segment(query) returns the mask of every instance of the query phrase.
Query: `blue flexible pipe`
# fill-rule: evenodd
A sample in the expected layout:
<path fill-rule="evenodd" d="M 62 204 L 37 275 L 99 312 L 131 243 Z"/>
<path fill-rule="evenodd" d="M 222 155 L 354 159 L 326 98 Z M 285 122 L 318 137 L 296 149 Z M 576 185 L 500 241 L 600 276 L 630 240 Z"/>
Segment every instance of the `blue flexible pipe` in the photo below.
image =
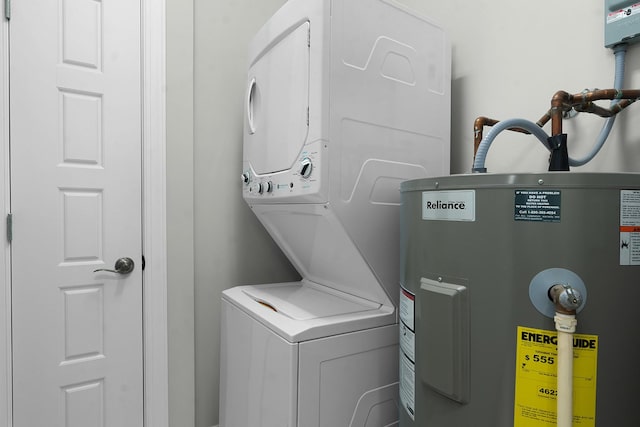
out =
<path fill-rule="evenodd" d="M 511 128 L 521 128 L 527 130 L 542 142 L 546 147 L 548 136 L 545 131 L 536 124 L 528 120 L 519 118 L 512 118 L 500 122 L 495 125 L 491 129 L 482 140 L 477 151 L 473 167 L 473 172 L 482 172 L 486 171 L 484 164 L 490 145 L 498 134 L 504 130 Z"/>
<path fill-rule="evenodd" d="M 473 172 L 486 172 L 485 163 L 487 153 L 492 142 L 499 133 L 507 129 L 517 127 L 527 130 L 545 145 L 549 149 L 547 138 L 550 137 L 536 124 L 525 119 L 514 118 L 502 121 L 495 125 L 485 136 L 479 145 L 473 167 Z M 570 166 L 581 166 L 591 161 L 600 150 L 605 142 L 615 121 L 615 115 L 606 120 L 595 144 L 590 153 L 579 159 L 568 158 Z M 620 90 L 623 88 L 625 69 L 625 58 L 627 47 L 626 43 L 614 47 L 615 61 L 615 71 L 614 88 Z M 610 105 L 614 105 L 619 101 L 614 99 Z"/>
<path fill-rule="evenodd" d="M 616 116 L 612 116 L 606 120 L 591 151 L 583 157 L 578 159 L 569 158 L 569 162 L 570 166 L 581 166 L 589 162 L 595 157 L 602 147 L 607 139 L 615 121 Z M 626 43 L 614 47 L 615 61 L 615 73 L 614 88 L 619 90 L 623 89 L 625 69 L 625 58 L 627 47 Z M 612 106 L 618 103 L 618 100 L 612 100 L 611 104 Z"/>

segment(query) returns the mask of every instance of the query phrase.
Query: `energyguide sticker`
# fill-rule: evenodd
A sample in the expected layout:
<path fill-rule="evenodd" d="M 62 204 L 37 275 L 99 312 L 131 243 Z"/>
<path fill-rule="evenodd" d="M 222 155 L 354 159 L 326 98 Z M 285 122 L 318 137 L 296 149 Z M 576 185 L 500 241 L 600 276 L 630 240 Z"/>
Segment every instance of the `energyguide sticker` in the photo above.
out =
<path fill-rule="evenodd" d="M 544 427 L 556 425 L 557 373 L 557 332 L 523 327 L 519 326 L 517 330 L 517 343 L 514 412 L 514 427 Z M 597 357 L 598 353 L 598 337 L 594 335 L 573 334 L 573 427 L 595 427 L 596 389 Z"/>
<path fill-rule="evenodd" d="M 640 190 L 621 190 L 620 195 L 620 265 L 640 265 Z"/>
<path fill-rule="evenodd" d="M 400 294 L 400 323 L 399 327 L 400 339 L 400 376 L 399 380 L 400 398 L 401 404 L 412 419 L 415 419 L 415 327 L 414 322 L 415 316 L 414 312 L 415 308 L 415 295 L 407 290 L 401 287 Z"/>

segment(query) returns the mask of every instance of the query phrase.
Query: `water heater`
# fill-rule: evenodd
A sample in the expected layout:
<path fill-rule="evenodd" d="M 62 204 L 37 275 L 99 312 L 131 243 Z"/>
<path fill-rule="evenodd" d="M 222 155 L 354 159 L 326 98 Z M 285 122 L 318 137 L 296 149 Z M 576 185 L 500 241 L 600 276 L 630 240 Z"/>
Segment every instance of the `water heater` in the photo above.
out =
<path fill-rule="evenodd" d="M 640 174 L 556 173 L 533 174 L 476 174 L 414 180 L 402 183 L 401 234 L 401 297 L 400 359 L 401 427 L 435 426 L 440 427 L 481 426 L 508 427 L 542 427 L 556 424 L 558 346 L 549 289 L 558 284 L 579 290 L 584 302 L 576 314 L 577 329 L 573 339 L 573 426 L 606 426 L 629 427 L 638 425 L 636 392 L 640 371 L 637 361 L 639 325 L 634 304 L 640 297 Z"/>

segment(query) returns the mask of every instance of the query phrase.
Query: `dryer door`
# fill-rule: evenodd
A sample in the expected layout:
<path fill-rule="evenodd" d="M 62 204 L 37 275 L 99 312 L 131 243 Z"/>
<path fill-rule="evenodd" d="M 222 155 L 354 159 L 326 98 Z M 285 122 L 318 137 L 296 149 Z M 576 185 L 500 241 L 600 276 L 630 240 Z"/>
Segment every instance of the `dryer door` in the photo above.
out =
<path fill-rule="evenodd" d="M 309 33 L 310 25 L 307 21 L 302 24 L 274 37 L 274 42 L 258 56 L 250 66 L 247 92 L 244 143 L 244 156 L 256 174 L 261 175 L 290 169 L 304 146 L 308 132 L 309 78 Z"/>

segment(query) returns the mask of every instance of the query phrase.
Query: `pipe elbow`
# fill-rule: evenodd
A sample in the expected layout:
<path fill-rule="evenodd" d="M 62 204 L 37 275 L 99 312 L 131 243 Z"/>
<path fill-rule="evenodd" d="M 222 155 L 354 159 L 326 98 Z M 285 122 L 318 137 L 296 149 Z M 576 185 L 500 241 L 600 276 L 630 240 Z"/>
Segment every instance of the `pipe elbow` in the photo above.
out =
<path fill-rule="evenodd" d="M 566 103 L 570 102 L 571 98 L 571 96 L 568 92 L 560 90 L 556 92 L 553 96 L 551 100 L 551 105 L 552 107 L 556 106 L 560 106 L 560 107 Z"/>
<path fill-rule="evenodd" d="M 474 124 L 474 161 L 478 150 L 483 137 L 484 126 L 493 126 L 498 123 L 498 121 L 484 116 L 480 116 L 475 119 Z"/>
<path fill-rule="evenodd" d="M 474 124 L 474 129 L 482 129 L 485 125 L 489 125 L 492 126 L 498 123 L 498 121 L 484 116 L 480 116 L 475 119 Z"/>
<path fill-rule="evenodd" d="M 580 292 L 569 285 L 563 284 L 556 284 L 550 288 L 548 292 L 549 297 L 554 303 L 556 313 L 575 316 L 576 312 L 583 305 L 583 298 Z"/>
<path fill-rule="evenodd" d="M 572 96 L 568 93 L 564 91 L 557 91 L 553 96 L 551 102 L 551 107 L 549 111 L 549 115 L 551 116 L 552 126 L 552 136 L 562 134 L 562 116 L 565 109 L 565 105 L 570 105 L 571 100 Z"/>

